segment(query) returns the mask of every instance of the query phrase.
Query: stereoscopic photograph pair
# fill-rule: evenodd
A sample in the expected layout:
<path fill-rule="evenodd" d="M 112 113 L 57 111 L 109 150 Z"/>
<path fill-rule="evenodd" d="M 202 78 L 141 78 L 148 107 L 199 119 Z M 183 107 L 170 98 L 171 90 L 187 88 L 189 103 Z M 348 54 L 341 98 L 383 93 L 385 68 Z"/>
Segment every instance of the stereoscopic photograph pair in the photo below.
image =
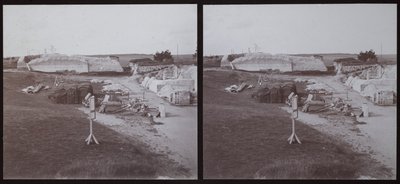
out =
<path fill-rule="evenodd" d="M 3 5 L 3 179 L 78 179 L 183 180 L 240 179 L 258 180 L 291 179 L 310 179 L 389 180 L 396 179 L 397 37 L 397 4 L 163 4 L 57 5 L 10 5 Z"/>

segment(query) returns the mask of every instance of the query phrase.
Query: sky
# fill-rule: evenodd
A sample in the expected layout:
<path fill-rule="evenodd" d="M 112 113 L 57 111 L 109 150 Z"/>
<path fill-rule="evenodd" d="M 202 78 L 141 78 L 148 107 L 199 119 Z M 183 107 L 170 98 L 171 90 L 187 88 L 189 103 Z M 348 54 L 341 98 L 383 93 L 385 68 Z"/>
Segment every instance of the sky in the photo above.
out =
<path fill-rule="evenodd" d="M 76 54 L 88 55 L 93 54 L 126 54 L 130 53 L 147 54 L 153 54 L 157 51 L 161 51 L 169 49 L 173 54 L 191 54 L 195 53 L 197 45 L 197 9 L 196 5 L 22 5 L 8 5 L 3 7 L 3 49 L 4 57 L 25 55 L 30 54 L 41 54 L 45 52 L 49 53 L 52 50 L 57 53 L 67 54 L 71 55 Z"/>
<path fill-rule="evenodd" d="M 253 51 L 275 54 L 305 54 L 328 53 L 357 53 L 368 50 L 373 49 L 377 54 L 381 54 L 381 44 L 382 46 L 382 54 L 396 54 L 397 50 L 397 4 L 349 4 L 345 5 L 335 4 L 327 5 L 212 5 L 204 6 L 203 11 L 204 16 L 203 49 L 205 55 L 218 55 L 244 52 Z"/>

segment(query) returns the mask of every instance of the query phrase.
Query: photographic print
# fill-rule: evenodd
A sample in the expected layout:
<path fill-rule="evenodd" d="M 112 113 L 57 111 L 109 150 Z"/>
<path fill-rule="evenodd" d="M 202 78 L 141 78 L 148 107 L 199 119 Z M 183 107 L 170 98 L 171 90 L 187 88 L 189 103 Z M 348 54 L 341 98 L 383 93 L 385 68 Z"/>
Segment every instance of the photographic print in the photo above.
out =
<path fill-rule="evenodd" d="M 3 5 L 3 11 L 3 101 L 3 179 L 197 179 L 197 11 L 197 5 L 176 5 Z"/>
<path fill-rule="evenodd" d="M 358 4 L 288 5 L 204 5 L 203 101 L 203 171 L 205 179 L 396 179 L 396 152 L 397 50 L 396 46 L 397 34 L 397 8 L 395 4 Z"/>

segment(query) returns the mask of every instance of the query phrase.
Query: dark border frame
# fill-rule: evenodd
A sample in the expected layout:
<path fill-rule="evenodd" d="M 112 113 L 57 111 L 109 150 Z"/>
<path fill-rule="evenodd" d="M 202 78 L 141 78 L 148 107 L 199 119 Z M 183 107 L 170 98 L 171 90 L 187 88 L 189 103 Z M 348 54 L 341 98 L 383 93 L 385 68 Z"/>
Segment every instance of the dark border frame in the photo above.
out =
<path fill-rule="evenodd" d="M 82 5 L 101 4 L 193 4 L 197 5 L 197 25 L 198 75 L 199 80 L 198 85 L 198 150 L 198 180 L 6 180 L 2 179 L 4 183 L 13 182 L 19 183 L 21 182 L 44 183 L 66 183 L 64 182 L 83 183 L 93 182 L 100 183 L 180 183 L 250 183 L 284 183 L 291 182 L 295 183 L 302 182 L 320 183 L 333 182 L 365 183 L 381 182 L 378 180 L 374 181 L 352 180 L 271 180 L 247 180 L 243 179 L 235 180 L 224 179 L 220 180 L 207 179 L 203 179 L 203 145 L 202 118 L 203 112 L 202 87 L 203 65 L 202 61 L 203 57 L 203 5 L 226 5 L 230 4 L 234 5 L 245 4 L 324 4 L 379 4 L 397 4 L 398 8 L 398 1 L 392 0 L 383 0 L 378 2 L 373 0 L 365 0 L 361 1 L 353 0 L 341 0 L 343 1 L 327 0 L 320 1 L 314 0 L 307 1 L 303 0 L 271 0 L 267 1 L 255 0 L 229 0 L 188 0 L 184 1 L 180 0 L 151 0 L 147 1 L 143 0 L 116 0 L 112 1 L 100 0 L 58 0 L 54 1 L 48 0 L 3 0 L 1 5 L 36 5 L 51 4 L 58 5 L 63 4 L 67 5 L 78 4 Z M 385 181 L 385 183 L 394 183 L 397 181 L 393 180 L 391 181 Z M 397 144 L 399 144 L 399 137 L 397 137 Z M 397 130 L 398 133 L 400 129 L 398 125 Z M 399 172 L 397 168 L 397 176 L 399 176 Z M 3 145 L 0 150 L 3 151 Z M 397 145 L 397 154 L 399 150 Z M 399 162 L 397 158 L 397 163 Z"/>

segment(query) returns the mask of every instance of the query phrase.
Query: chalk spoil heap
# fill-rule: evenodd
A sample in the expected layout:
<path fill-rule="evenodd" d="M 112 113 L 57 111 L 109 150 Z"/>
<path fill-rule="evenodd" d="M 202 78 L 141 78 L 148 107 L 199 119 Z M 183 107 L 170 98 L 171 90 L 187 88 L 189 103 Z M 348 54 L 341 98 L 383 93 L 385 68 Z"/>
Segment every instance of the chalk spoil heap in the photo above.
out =
<path fill-rule="evenodd" d="M 40 57 L 33 60 L 27 64 L 28 68 L 32 71 L 50 72 L 73 71 L 78 73 L 97 72 L 123 72 L 123 69 L 119 62 L 110 58 L 111 57 L 103 58 L 92 57 L 80 56 L 71 56 L 60 54 L 49 54 L 47 55 L 41 55 Z"/>
<path fill-rule="evenodd" d="M 248 53 L 244 57 L 240 57 L 236 59 L 231 62 L 233 69 L 252 71 L 274 70 L 278 70 L 282 72 L 303 71 L 328 71 L 322 60 L 312 57 L 289 56 L 287 55 L 274 55 L 263 53 Z"/>

